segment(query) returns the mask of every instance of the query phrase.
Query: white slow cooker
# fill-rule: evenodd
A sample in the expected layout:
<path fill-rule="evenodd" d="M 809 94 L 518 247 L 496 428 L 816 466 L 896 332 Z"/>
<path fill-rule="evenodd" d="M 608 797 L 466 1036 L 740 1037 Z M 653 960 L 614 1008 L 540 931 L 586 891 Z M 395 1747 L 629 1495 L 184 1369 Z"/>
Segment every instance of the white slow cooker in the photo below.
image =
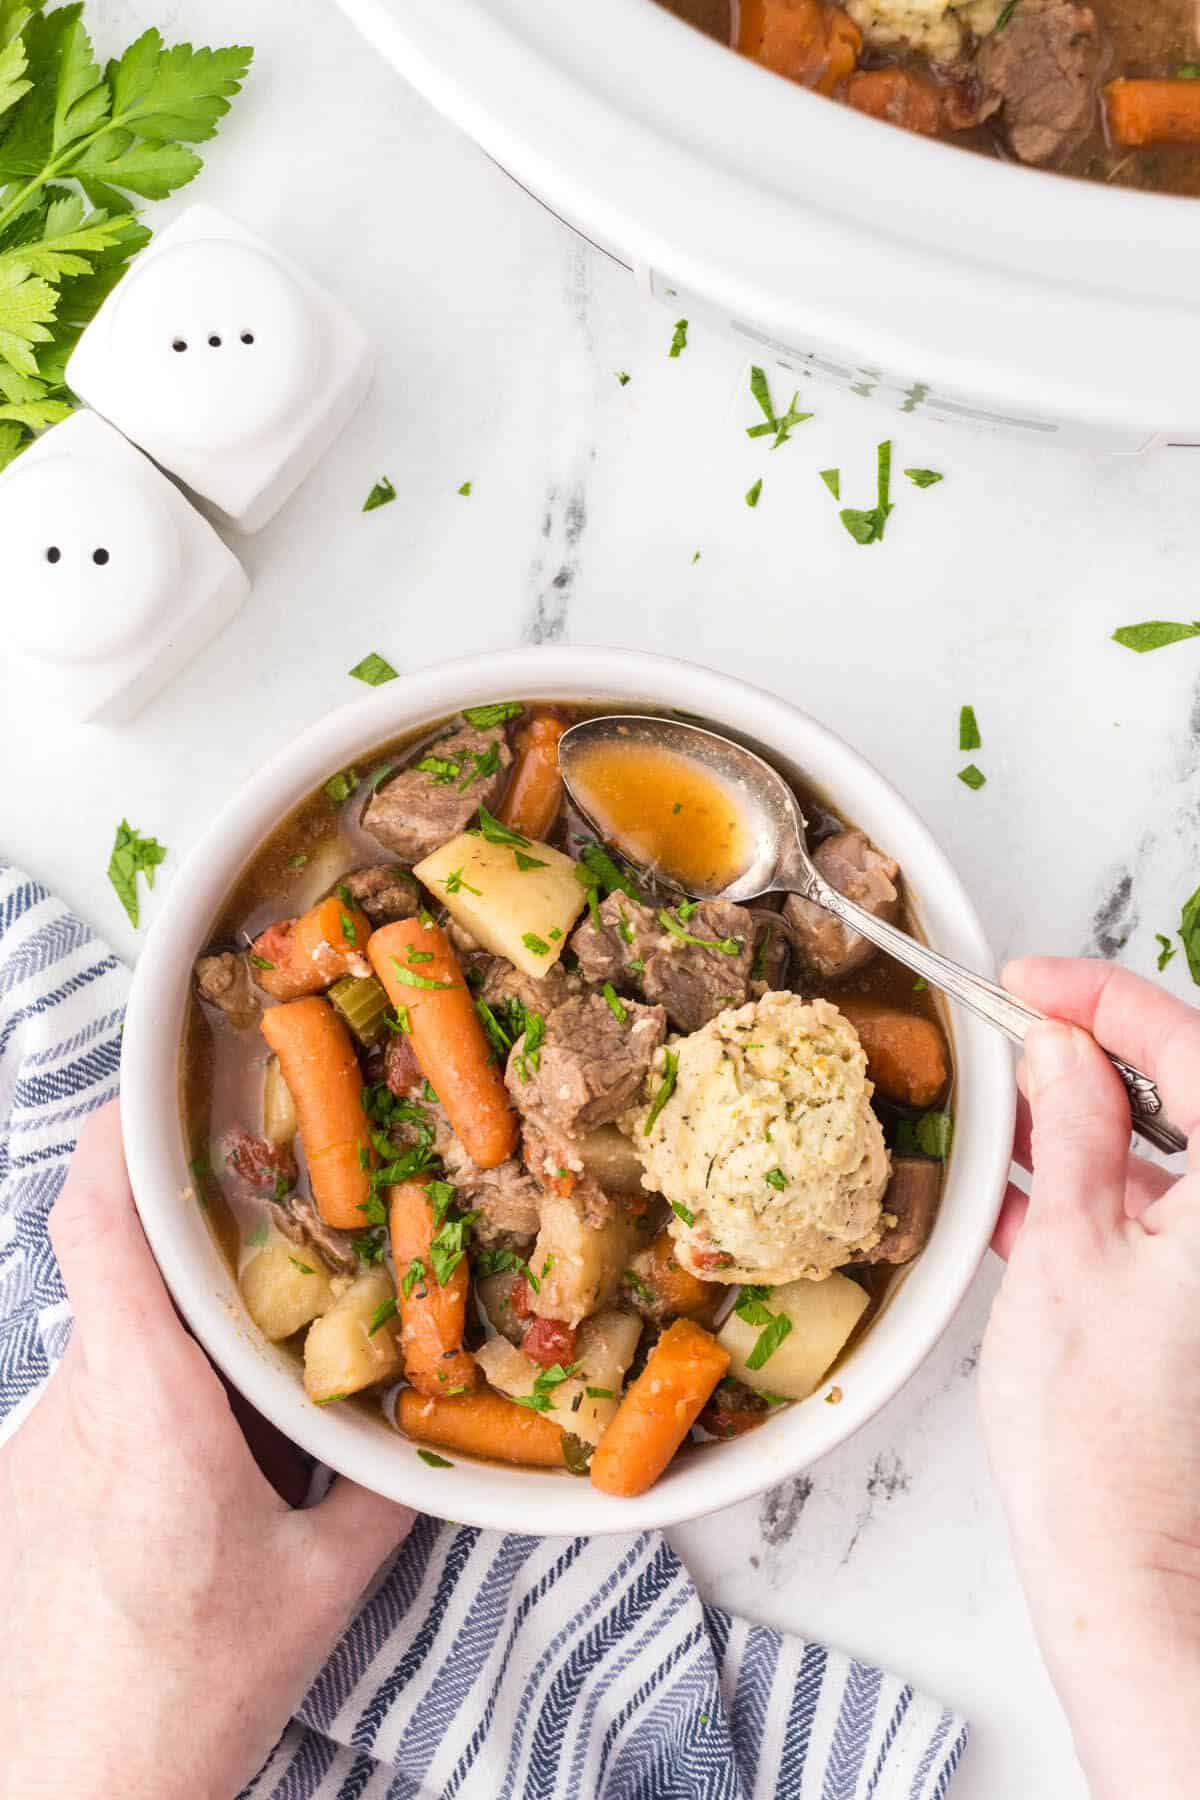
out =
<path fill-rule="evenodd" d="M 630 267 L 641 284 L 680 315 L 719 323 L 756 355 L 899 410 L 1006 430 L 1039 441 L 1118 451 L 1200 441 L 1200 201 L 1132 192 L 1016 167 L 912 135 L 811 94 L 745 61 L 646 0 L 338 0 L 344 11 L 413 84 L 561 218 Z"/>

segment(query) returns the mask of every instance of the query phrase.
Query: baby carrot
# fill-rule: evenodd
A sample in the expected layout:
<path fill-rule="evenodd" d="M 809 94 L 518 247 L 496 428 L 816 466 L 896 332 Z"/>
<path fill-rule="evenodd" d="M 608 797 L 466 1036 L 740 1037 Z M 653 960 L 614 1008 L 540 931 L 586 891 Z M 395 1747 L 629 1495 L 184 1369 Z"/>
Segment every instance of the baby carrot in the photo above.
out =
<path fill-rule="evenodd" d="M 369 960 L 391 1001 L 410 1025 L 412 1050 L 423 1074 L 434 1087 L 454 1129 L 472 1159 L 481 1169 L 497 1166 L 514 1153 L 519 1127 L 504 1085 L 503 1072 L 492 1054 L 455 952 L 441 927 L 413 918 L 386 925 L 372 934 L 368 947 Z"/>
<path fill-rule="evenodd" d="M 470 1278 L 469 1267 L 464 1254 L 442 1284 L 437 1277 L 437 1262 L 430 1252 L 435 1237 L 432 1205 L 426 1184 L 413 1180 L 390 1188 L 390 1238 L 399 1289 L 400 1341 L 406 1378 L 422 1395 L 438 1397 L 464 1387 L 470 1390 L 479 1384 L 479 1371 L 473 1358 L 462 1345 Z"/>
<path fill-rule="evenodd" d="M 498 810 L 498 816 L 504 824 L 533 840 L 545 840 L 555 821 L 561 805 L 563 786 L 558 760 L 558 743 L 566 728 L 565 721 L 552 712 L 534 710 L 516 737 L 517 759 L 508 787 Z"/>
<path fill-rule="evenodd" d="M 627 1391 L 593 1455 L 590 1478 L 604 1493 L 631 1498 L 649 1489 L 666 1468 L 729 1365 L 729 1355 L 713 1336 L 690 1320 L 679 1319 L 667 1328 L 650 1354 L 644 1370 Z"/>
<path fill-rule="evenodd" d="M 564 1463 L 561 1428 L 535 1411 L 520 1406 L 487 1388 L 452 1398 L 428 1398 L 407 1387 L 396 1396 L 396 1423 L 409 1437 L 447 1449 L 524 1466 L 562 1468 Z"/>
<path fill-rule="evenodd" d="M 255 941 L 250 951 L 256 984 L 273 998 L 284 1002 L 322 991 L 346 974 L 367 974 L 366 949 L 372 928 L 367 916 L 352 905 L 346 905 L 335 893 L 296 919 L 279 921 L 267 927 Z"/>
<path fill-rule="evenodd" d="M 1113 142 L 1125 148 L 1167 144 L 1200 145 L 1200 84 L 1189 78 L 1117 78 L 1104 88 L 1109 130 Z"/>
<path fill-rule="evenodd" d="M 317 997 L 308 997 L 267 1009 L 262 1018 L 261 1031 L 279 1060 L 280 1069 L 293 1101 L 314 1197 L 324 1222 L 338 1229 L 355 1229 L 365 1225 L 364 1209 L 370 1193 L 370 1169 L 373 1159 L 369 1126 L 361 1099 L 363 1079 L 349 1034 L 329 1002 Z"/>

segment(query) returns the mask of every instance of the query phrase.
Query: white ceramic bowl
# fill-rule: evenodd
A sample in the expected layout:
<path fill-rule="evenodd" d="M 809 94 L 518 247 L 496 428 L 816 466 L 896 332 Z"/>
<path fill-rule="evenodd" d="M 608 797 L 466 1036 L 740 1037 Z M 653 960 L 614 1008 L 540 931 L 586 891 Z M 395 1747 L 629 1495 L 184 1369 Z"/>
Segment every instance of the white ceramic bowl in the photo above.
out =
<path fill-rule="evenodd" d="M 782 699 L 720 674 L 678 661 L 619 650 L 557 647 L 520 650 L 446 664 L 398 680 L 322 719 L 250 780 L 225 808 L 180 870 L 147 941 L 133 982 L 123 1042 L 122 1091 L 126 1149 L 137 1205 L 152 1247 L 184 1319 L 225 1374 L 259 1410 L 306 1450 L 359 1483 L 427 1511 L 486 1527 L 540 1533 L 612 1532 L 675 1523 L 734 1503 L 802 1470 L 849 1436 L 899 1390 L 943 1332 L 971 1283 L 991 1232 L 1009 1164 L 1014 1096 L 1010 1051 L 1000 1034 L 962 1013 L 954 1021 L 958 1084 L 956 1140 L 933 1239 L 839 1372 L 841 1405 L 816 1397 L 783 1410 L 750 1436 L 682 1456 L 650 1493 L 635 1501 L 615 1499 L 570 1476 L 475 1464 L 458 1456 L 452 1469 L 432 1469 L 383 1421 L 352 1407 L 315 1408 L 304 1396 L 295 1359 L 256 1332 L 190 1187 L 177 1087 L 181 1034 L 193 963 L 236 876 L 274 825 L 328 776 L 395 734 L 477 702 L 516 696 L 655 703 L 697 713 L 757 740 L 790 762 L 901 862 L 917 914 L 932 944 L 978 970 L 990 969 L 989 948 L 966 890 L 925 826 L 885 779 L 840 739 Z"/>

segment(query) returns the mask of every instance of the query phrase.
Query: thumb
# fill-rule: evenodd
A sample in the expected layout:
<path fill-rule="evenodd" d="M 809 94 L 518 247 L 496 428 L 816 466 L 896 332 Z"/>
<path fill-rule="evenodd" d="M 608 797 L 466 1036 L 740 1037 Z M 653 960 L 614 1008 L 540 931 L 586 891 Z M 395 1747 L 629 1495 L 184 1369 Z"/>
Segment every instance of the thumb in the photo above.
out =
<path fill-rule="evenodd" d="M 1065 1227 L 1088 1221 L 1104 1229 L 1115 1227 L 1124 1216 L 1124 1192 L 1129 1155 L 1130 1115 L 1123 1087 L 1113 1066 L 1089 1034 L 1076 1027 L 1054 1020 L 1032 1026 L 1025 1039 L 1025 1077 L 1031 1111 L 1033 1177 L 1028 1220 Z"/>
<path fill-rule="evenodd" d="M 292 1515 L 292 1524 L 306 1532 L 318 1566 L 330 1572 L 330 1601 L 339 1610 L 347 1613 L 386 1558 L 409 1536 L 417 1516 L 414 1511 L 339 1476 L 328 1495 L 319 1505 Z"/>

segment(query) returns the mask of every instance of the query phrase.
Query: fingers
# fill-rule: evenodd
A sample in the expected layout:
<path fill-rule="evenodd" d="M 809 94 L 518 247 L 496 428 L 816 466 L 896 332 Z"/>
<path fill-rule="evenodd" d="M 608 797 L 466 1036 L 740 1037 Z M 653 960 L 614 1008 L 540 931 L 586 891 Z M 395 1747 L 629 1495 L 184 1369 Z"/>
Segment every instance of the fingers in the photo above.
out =
<path fill-rule="evenodd" d="M 316 1507 L 293 1515 L 292 1524 L 306 1532 L 322 1566 L 331 1571 L 333 1609 L 348 1611 L 387 1557 L 408 1537 L 417 1516 L 413 1511 L 339 1476 L 326 1499 Z"/>
<path fill-rule="evenodd" d="M 1160 1087 L 1168 1116 L 1189 1138 L 1200 1122 L 1200 1012 L 1150 982 L 1117 965 L 1099 960 L 1028 957 L 1009 964 L 1002 976 L 1004 986 L 1057 1019 L 1065 1019 L 1088 1030 L 1106 1048 L 1150 1075 Z"/>
<path fill-rule="evenodd" d="M 1169 1171 L 1136 1155 L 1130 1155 L 1128 1163 L 1126 1185 L 1125 1208 L 1128 1218 L 1137 1218 L 1173 1185 L 1177 1178 Z M 1018 1098 L 1012 1161 L 1028 1172 L 1032 1170 L 1032 1121 L 1028 1101 L 1022 1092 Z M 1024 1201 L 1026 1195 L 1010 1184 L 1010 1194 L 1016 1194 Z M 1007 1255 L 1007 1249 L 1001 1250 L 993 1239 L 993 1247 L 998 1254 Z M 997 1232 L 1005 1221 L 1003 1209 Z M 1025 1210 L 1023 1204 L 1019 1210 L 1022 1222 Z"/>
<path fill-rule="evenodd" d="M 1122 1084 L 1108 1059 L 1085 1031 L 1054 1021 L 1032 1026 L 1025 1039 L 1025 1077 L 1030 1106 L 1033 1171 L 1028 1220 L 1068 1227 L 1087 1222 L 1107 1232 L 1123 1218 L 1130 1128 L 1128 1106 Z"/>
<path fill-rule="evenodd" d="M 183 1335 L 134 1208 L 123 1156 L 119 1107 L 114 1102 L 89 1117 L 81 1132 L 64 1186 L 49 1215 L 49 1233 L 75 1317 L 75 1332 L 89 1366 L 117 1365 L 136 1368 L 140 1352 L 160 1354 L 163 1343 Z"/>
<path fill-rule="evenodd" d="M 991 1241 L 991 1249 L 1006 1262 L 1025 1222 L 1029 1205 L 1029 1196 L 1014 1183 L 1010 1182 L 1007 1187 L 1001 1209 Z"/>

